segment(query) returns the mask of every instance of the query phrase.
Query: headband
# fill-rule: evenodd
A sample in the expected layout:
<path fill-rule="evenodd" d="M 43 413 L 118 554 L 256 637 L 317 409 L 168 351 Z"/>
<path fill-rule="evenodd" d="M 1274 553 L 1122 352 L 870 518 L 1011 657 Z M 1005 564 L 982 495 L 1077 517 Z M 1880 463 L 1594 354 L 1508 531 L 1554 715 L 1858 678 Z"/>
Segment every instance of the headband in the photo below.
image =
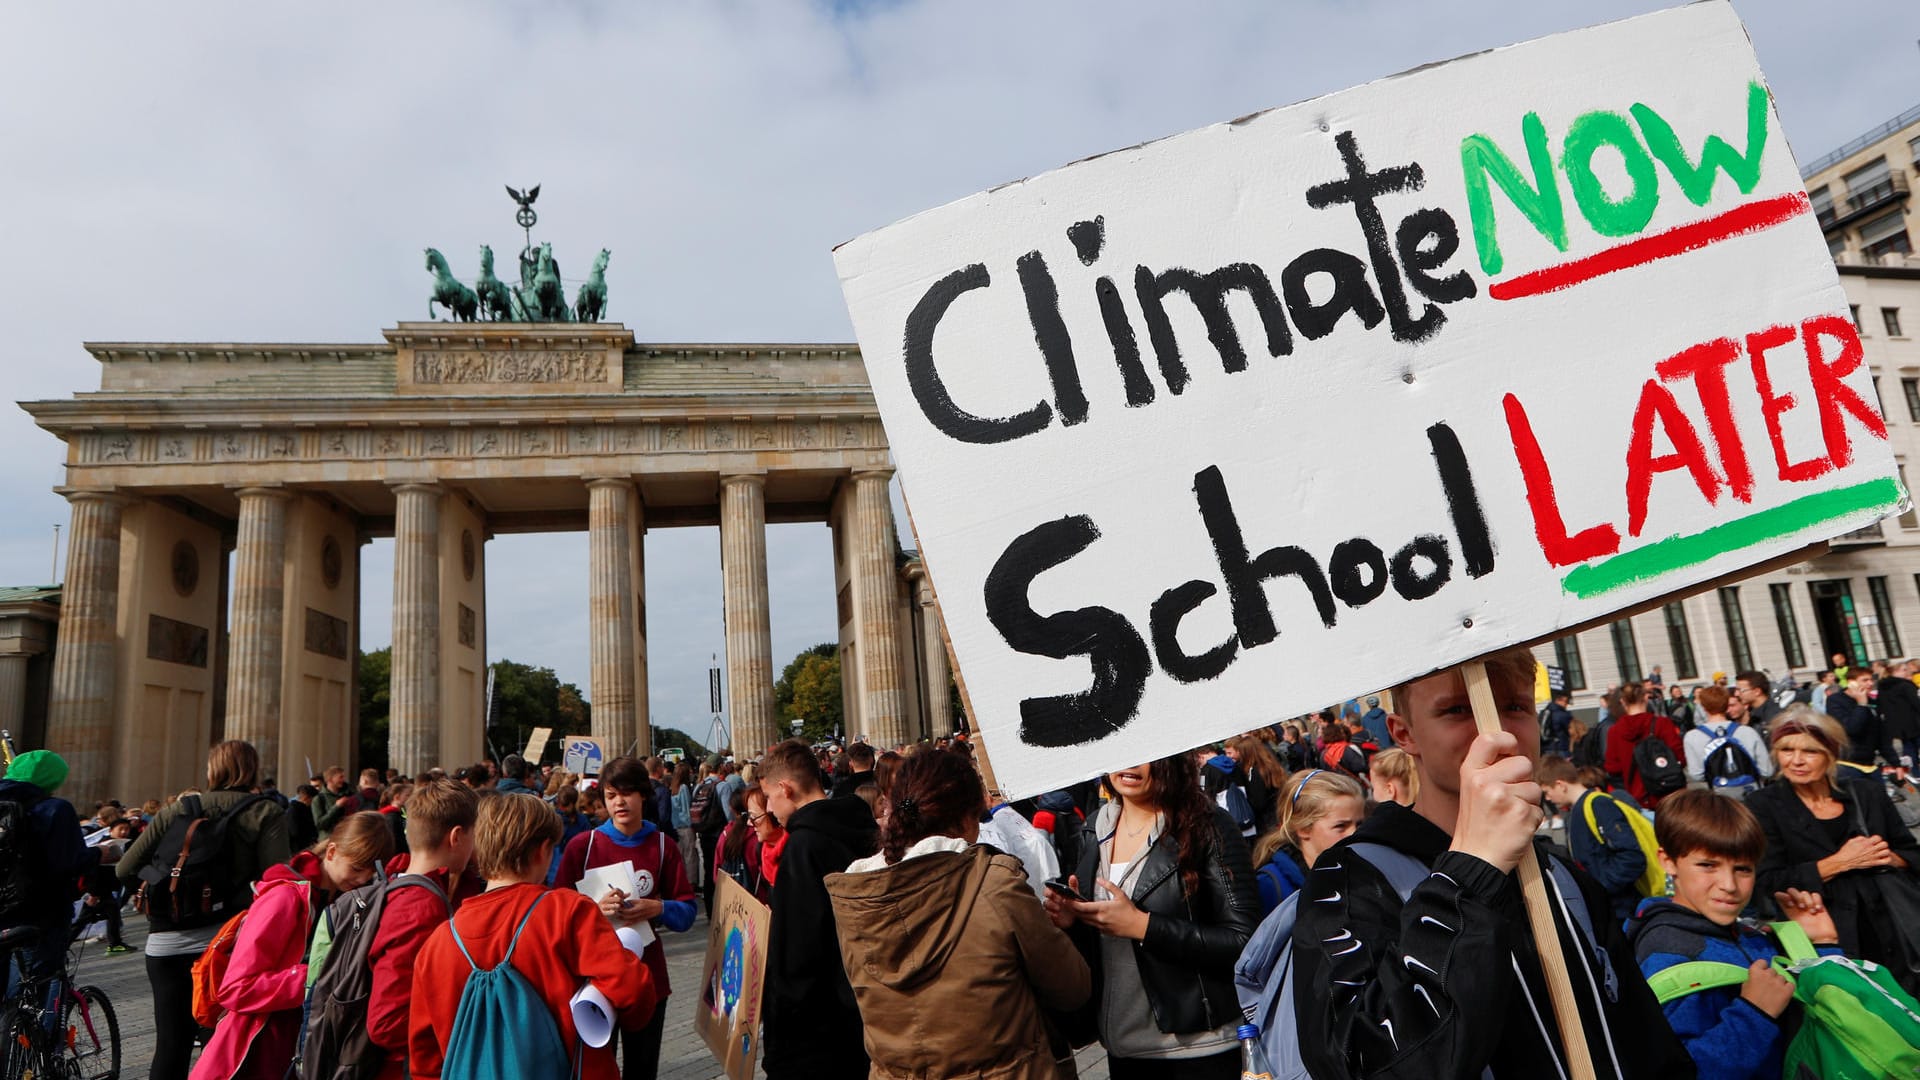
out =
<path fill-rule="evenodd" d="M 1309 771 L 1299 782 L 1291 799 L 1291 805 L 1296 806 L 1305 786 L 1312 778 L 1325 770 L 1316 768 Z"/>

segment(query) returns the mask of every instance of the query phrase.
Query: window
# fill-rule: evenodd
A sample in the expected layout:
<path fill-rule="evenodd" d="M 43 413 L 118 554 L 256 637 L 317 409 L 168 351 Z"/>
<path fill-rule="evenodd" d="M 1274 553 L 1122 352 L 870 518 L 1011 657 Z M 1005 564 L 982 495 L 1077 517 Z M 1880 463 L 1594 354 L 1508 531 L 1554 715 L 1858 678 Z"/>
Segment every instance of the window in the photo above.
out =
<path fill-rule="evenodd" d="M 1621 619 L 1610 624 L 1609 629 L 1621 682 L 1641 680 L 1644 676 L 1631 623 L 1629 619 Z"/>
<path fill-rule="evenodd" d="M 1755 669 L 1746 625 L 1740 603 L 1738 586 L 1728 586 L 1719 588 L 1718 593 L 1736 671 Z"/>
<path fill-rule="evenodd" d="M 1864 326 L 1861 321 L 1860 309 L 1860 305 L 1856 304 L 1850 304 L 1849 307 L 1852 320 L 1858 332 L 1864 333 Z"/>
<path fill-rule="evenodd" d="M 1809 192 L 1809 199 L 1812 207 L 1821 219 L 1833 216 L 1833 200 L 1831 191 L 1828 186 L 1824 186 Z"/>
<path fill-rule="evenodd" d="M 1913 529 L 1920 528 L 1920 518 L 1917 518 L 1915 508 L 1910 504 L 1907 509 L 1899 515 L 1899 524 L 1904 529 Z M 1897 464 L 1898 474 L 1902 488 L 1910 492 L 1912 488 L 1908 487 L 1904 463 Z"/>
<path fill-rule="evenodd" d="M 1791 587 L 1787 584 L 1772 584 L 1769 589 L 1777 625 L 1789 668 L 1804 667 L 1806 663 L 1804 651 L 1791 599 Z"/>
<path fill-rule="evenodd" d="M 1856 201 L 1880 185 L 1891 183 L 1891 174 L 1889 164 L 1886 157 L 1882 157 L 1842 177 L 1850 201 Z"/>
<path fill-rule="evenodd" d="M 1901 644 L 1895 621 L 1885 576 L 1868 577 L 1869 588 L 1880 641 L 1883 647 L 1882 658 L 1897 658 L 1901 656 Z"/>
<path fill-rule="evenodd" d="M 1556 665 L 1563 670 L 1567 691 L 1584 690 L 1587 685 L 1576 636 L 1569 635 L 1554 641 L 1553 645 L 1556 659 Z M 1920 575 L 1915 576 L 1920 581 Z"/>
<path fill-rule="evenodd" d="M 1690 679 L 1699 677 L 1683 603 L 1676 601 L 1665 605 L 1663 609 L 1667 633 L 1678 677 Z"/>
<path fill-rule="evenodd" d="M 1920 379 L 1914 378 L 1902 378 L 1901 383 L 1911 421 L 1920 422 Z"/>
<path fill-rule="evenodd" d="M 1913 251 L 1905 226 L 1905 212 L 1903 208 L 1896 207 L 1890 211 L 1864 222 L 1859 228 L 1862 252 L 1870 261 L 1875 257 L 1892 253 L 1905 253 Z"/>
<path fill-rule="evenodd" d="M 1891 337 L 1903 337 L 1899 316 L 1899 309 L 1895 307 L 1881 307 L 1881 313 L 1887 334 Z"/>
<path fill-rule="evenodd" d="M 1871 381 L 1876 397 L 1876 404 L 1882 417 L 1885 417 L 1887 411 L 1884 404 L 1884 398 L 1881 392 L 1881 381 L 1879 375 L 1871 376 Z"/>

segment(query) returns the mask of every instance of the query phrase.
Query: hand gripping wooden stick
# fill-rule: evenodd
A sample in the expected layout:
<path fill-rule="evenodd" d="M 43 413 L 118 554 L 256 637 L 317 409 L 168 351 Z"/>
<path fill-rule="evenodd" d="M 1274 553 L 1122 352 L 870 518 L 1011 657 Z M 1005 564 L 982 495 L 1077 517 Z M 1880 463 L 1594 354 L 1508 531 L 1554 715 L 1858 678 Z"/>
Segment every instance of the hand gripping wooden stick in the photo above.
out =
<path fill-rule="evenodd" d="M 1545 978 L 1572 1080 L 1595 1080 L 1592 1061 L 1549 900 L 1537 850 L 1530 845 L 1516 867 L 1528 921 Z M 1502 731 L 1500 715 L 1483 661 L 1473 660 L 1463 666 L 1477 731 L 1484 734 Z"/>

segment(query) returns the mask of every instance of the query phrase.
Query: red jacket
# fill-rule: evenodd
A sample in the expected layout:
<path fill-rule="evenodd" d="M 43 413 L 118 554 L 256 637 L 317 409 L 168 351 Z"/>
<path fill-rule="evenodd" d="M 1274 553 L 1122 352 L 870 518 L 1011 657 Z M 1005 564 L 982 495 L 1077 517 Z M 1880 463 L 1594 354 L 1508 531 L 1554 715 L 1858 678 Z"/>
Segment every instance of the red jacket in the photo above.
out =
<path fill-rule="evenodd" d="M 255 898 L 235 939 L 233 953 L 218 991 L 218 1000 L 226 1010 L 191 1073 L 192 1080 L 232 1080 L 239 1077 L 282 1080 L 294 1056 L 306 986 L 306 955 L 314 922 L 312 900 L 320 876 L 320 860 L 304 850 L 287 863 L 269 867 L 254 888 Z"/>
<path fill-rule="evenodd" d="M 388 1053 L 379 1075 L 382 1080 L 405 1080 L 414 971 L 419 952 L 433 932 L 448 921 L 448 908 L 432 891 L 422 888 L 404 888 L 391 892 L 369 951 L 372 975 L 366 1022 L 369 1039 Z M 450 894 L 448 900 L 458 908 L 457 883 L 450 883 L 450 870 L 443 868 L 425 876 Z"/>
<path fill-rule="evenodd" d="M 554 882 L 556 888 L 573 890 L 587 869 L 629 861 L 641 884 L 639 896 L 662 900 L 665 910 L 651 922 L 656 938 L 646 949 L 644 957 L 659 997 L 664 1000 L 671 992 L 660 931 L 686 932 L 697 916 L 694 890 L 687 877 L 684 860 L 675 841 L 650 822 L 643 822 L 638 833 L 625 838 L 611 822 L 576 836 L 566 844 Z"/>
<path fill-rule="evenodd" d="M 468 976 L 474 970 L 452 938 L 456 928 L 476 964 L 482 971 L 499 965 L 519 923 L 539 896 L 546 895 L 528 921 L 511 961 L 514 969 L 538 990 L 556 1017 L 564 1046 L 580 1046 L 582 1080 L 618 1080 L 619 1070 L 612 1044 L 596 1049 L 580 1045 L 568 1003 L 583 981 L 591 981 L 613 1004 L 619 1028 L 633 1030 L 646 1026 L 659 999 L 646 966 L 620 943 L 608 920 L 591 900 L 570 889 L 545 890 L 541 885 L 521 884 L 490 891 L 465 902 L 453 920 L 434 930 L 415 960 L 410 1020 L 409 1065 L 413 1080 L 435 1080 L 441 1076 L 445 1049 Z"/>
<path fill-rule="evenodd" d="M 1677 760 L 1685 761 L 1683 740 L 1671 720 L 1652 713 L 1627 713 L 1615 719 L 1606 734 L 1605 767 L 1608 773 L 1622 778 L 1629 793 L 1646 809 L 1654 809 L 1658 800 L 1647 795 L 1644 784 L 1633 758 L 1634 747 L 1651 733 L 1658 736 L 1671 749 Z"/>

